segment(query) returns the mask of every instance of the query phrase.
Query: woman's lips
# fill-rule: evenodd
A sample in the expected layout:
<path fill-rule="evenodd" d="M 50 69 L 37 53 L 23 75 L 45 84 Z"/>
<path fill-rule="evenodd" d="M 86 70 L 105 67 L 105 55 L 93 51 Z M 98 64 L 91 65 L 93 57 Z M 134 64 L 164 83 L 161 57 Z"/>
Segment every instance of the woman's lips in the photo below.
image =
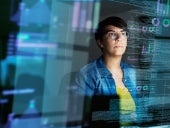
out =
<path fill-rule="evenodd" d="M 124 46 L 114 46 L 114 48 L 122 48 Z"/>

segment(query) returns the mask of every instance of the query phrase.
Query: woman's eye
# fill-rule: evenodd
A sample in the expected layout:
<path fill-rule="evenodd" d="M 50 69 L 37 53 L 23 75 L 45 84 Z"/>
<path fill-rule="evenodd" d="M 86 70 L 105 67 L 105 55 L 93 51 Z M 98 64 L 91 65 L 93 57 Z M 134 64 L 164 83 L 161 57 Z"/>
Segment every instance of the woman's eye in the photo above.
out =
<path fill-rule="evenodd" d="M 127 35 L 126 32 L 122 32 L 121 35 L 126 36 Z"/>
<path fill-rule="evenodd" d="M 115 36 L 116 38 L 117 34 L 115 33 L 110 33 L 111 36 Z"/>

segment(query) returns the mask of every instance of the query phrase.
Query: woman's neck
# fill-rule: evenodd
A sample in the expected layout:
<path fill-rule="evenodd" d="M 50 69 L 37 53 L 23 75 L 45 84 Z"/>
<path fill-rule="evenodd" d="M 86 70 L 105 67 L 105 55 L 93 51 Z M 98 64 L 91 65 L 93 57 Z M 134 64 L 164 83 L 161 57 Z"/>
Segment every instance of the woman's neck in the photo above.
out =
<path fill-rule="evenodd" d="M 106 65 L 106 67 L 110 70 L 112 70 L 121 69 L 120 65 L 122 57 L 123 56 L 112 57 L 104 56 L 104 61 Z"/>

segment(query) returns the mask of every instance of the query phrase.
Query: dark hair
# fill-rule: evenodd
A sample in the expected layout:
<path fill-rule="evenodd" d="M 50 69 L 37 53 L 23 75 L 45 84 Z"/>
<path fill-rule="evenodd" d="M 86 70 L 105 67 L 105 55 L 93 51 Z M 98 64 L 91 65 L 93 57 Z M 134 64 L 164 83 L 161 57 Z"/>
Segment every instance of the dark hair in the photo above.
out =
<path fill-rule="evenodd" d="M 114 26 L 122 29 L 126 31 L 128 31 L 127 27 L 127 23 L 122 19 L 120 17 L 112 16 L 110 17 L 109 17 L 105 19 L 100 22 L 99 23 L 95 33 L 95 40 L 99 40 L 102 39 L 104 33 L 105 27 L 109 25 L 113 25 Z"/>

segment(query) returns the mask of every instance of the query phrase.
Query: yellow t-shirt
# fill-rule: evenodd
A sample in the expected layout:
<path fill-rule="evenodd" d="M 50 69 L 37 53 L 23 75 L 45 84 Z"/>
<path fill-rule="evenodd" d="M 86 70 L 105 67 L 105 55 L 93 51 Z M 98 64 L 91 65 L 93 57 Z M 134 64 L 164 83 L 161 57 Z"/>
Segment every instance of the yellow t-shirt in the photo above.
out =
<path fill-rule="evenodd" d="M 136 111 L 136 106 L 134 101 L 131 95 L 126 87 L 124 87 L 116 86 L 116 90 L 118 95 L 119 95 L 120 101 L 119 99 L 120 103 L 119 102 L 120 105 L 120 114 L 128 114 Z"/>

